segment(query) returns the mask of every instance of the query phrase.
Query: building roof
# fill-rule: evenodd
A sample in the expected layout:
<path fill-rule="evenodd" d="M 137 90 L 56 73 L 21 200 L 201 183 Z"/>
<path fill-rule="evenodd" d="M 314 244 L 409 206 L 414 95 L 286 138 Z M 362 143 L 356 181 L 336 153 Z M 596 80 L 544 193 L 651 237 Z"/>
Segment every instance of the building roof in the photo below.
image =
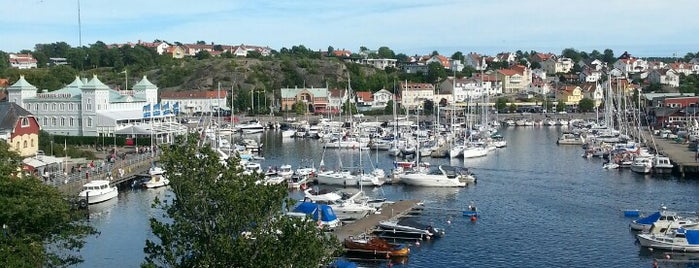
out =
<path fill-rule="evenodd" d="M 356 94 L 357 98 L 362 101 L 367 102 L 373 101 L 373 96 L 372 92 L 368 91 L 357 91 Z"/>
<path fill-rule="evenodd" d="M 161 99 L 207 99 L 226 98 L 229 91 L 209 91 L 191 90 L 186 91 L 165 91 L 160 94 Z"/>
<path fill-rule="evenodd" d="M 343 98 L 345 94 L 346 90 L 342 89 L 331 89 L 329 95 L 330 93 L 330 97 L 337 98 Z"/>
<path fill-rule="evenodd" d="M 6 132 L 4 131 L 10 132 L 15 127 L 18 120 L 22 117 L 33 116 L 32 114 L 20 106 L 12 102 L 0 102 L 0 131 Z"/>
<path fill-rule="evenodd" d="M 299 93 L 305 90 L 309 92 L 315 98 L 327 98 L 329 94 L 328 89 L 326 88 L 281 88 L 281 97 L 284 98 L 295 98 L 298 94 Z"/>
<path fill-rule="evenodd" d="M 28 82 L 24 77 L 24 75 L 20 75 L 20 76 L 19 80 L 12 85 L 7 88 L 9 93 L 9 91 L 18 90 L 37 90 L 37 88 L 33 85 Z"/>
<path fill-rule="evenodd" d="M 432 84 L 426 83 L 405 83 L 401 82 L 400 84 L 400 88 L 403 90 L 434 90 L 434 86 Z"/>

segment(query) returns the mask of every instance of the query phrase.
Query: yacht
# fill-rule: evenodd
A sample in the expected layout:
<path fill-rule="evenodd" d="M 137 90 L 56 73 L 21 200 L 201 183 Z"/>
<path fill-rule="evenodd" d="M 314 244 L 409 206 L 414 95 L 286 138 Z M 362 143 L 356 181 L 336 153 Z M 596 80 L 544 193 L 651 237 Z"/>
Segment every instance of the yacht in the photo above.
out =
<path fill-rule="evenodd" d="M 83 185 L 83 190 L 77 195 L 80 199 L 80 206 L 86 206 L 90 204 L 100 203 L 111 199 L 117 197 L 118 191 L 116 186 L 110 186 L 109 181 L 107 180 L 94 180 Z"/>
<path fill-rule="evenodd" d="M 559 145 L 581 145 L 585 143 L 585 142 L 584 138 L 579 135 L 578 135 L 571 133 L 564 133 L 558 138 L 557 143 Z"/>
<path fill-rule="evenodd" d="M 277 175 L 281 176 L 287 179 L 291 178 L 291 177 L 294 173 L 293 169 L 292 169 L 291 165 L 286 164 L 279 167 L 279 168 L 277 171 Z"/>
<path fill-rule="evenodd" d="M 237 130 L 245 133 L 246 131 L 249 132 L 256 130 L 262 130 L 265 128 L 264 127 L 259 121 L 255 120 L 251 120 L 251 121 L 236 126 L 236 128 Z"/>
<path fill-rule="evenodd" d="M 469 182 L 474 182 L 475 178 L 467 169 L 453 166 L 440 165 L 437 169 L 433 169 L 427 172 L 420 172 L 408 173 L 400 175 L 400 181 L 407 185 L 437 187 L 464 187 Z"/>
<path fill-rule="evenodd" d="M 699 230 L 693 229 L 677 228 L 679 229 L 670 230 L 666 233 L 643 233 L 636 236 L 641 246 L 656 249 L 686 252 L 699 252 Z"/>
<path fill-rule="evenodd" d="M 643 174 L 647 174 L 651 172 L 653 167 L 653 162 L 651 157 L 639 156 L 637 156 L 633 161 L 630 167 L 632 171 Z"/>
<path fill-rule="evenodd" d="M 318 204 L 325 204 L 330 206 L 341 221 L 356 220 L 366 217 L 368 214 L 376 212 L 376 208 L 368 205 L 365 200 L 361 198 L 364 192 L 360 191 L 351 195 L 343 193 L 334 192 L 322 193 L 314 193 L 310 188 L 303 192 L 305 194 L 304 198 Z"/>

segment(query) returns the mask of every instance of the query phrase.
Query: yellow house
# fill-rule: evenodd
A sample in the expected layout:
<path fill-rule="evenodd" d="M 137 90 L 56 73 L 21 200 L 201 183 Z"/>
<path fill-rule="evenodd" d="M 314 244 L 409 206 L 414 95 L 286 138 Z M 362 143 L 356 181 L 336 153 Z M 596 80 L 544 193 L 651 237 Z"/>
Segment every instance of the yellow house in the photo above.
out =
<path fill-rule="evenodd" d="M 564 102 L 568 105 L 578 105 L 579 101 L 583 99 L 582 89 L 578 86 L 572 85 L 567 85 L 559 88 L 556 92 L 556 99 Z"/>
<path fill-rule="evenodd" d="M 39 146 L 39 135 L 40 127 L 35 117 L 30 113 L 15 103 L 9 102 L 2 102 L 0 105 L 0 139 L 4 140 L 8 143 L 9 147 L 23 157 L 35 155 L 37 153 Z"/>

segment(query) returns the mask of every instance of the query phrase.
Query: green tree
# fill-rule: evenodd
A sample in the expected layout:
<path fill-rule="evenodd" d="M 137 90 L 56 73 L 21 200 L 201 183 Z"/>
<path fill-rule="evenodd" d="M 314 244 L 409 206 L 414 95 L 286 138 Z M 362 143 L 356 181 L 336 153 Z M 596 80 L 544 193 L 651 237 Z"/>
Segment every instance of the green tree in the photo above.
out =
<path fill-rule="evenodd" d="M 456 60 L 461 60 L 463 63 L 464 57 L 464 56 L 462 52 L 460 51 L 458 51 L 453 54 L 452 53 L 451 59 Z"/>
<path fill-rule="evenodd" d="M 157 240 L 147 240 L 144 250 L 146 255 L 144 266 L 155 267 L 273 267 L 314 267 L 328 263 L 339 247 L 339 242 L 332 236 L 325 236 L 315 223 L 301 218 L 284 216 L 283 212 L 294 204 L 284 185 L 266 185 L 257 182 L 264 177 L 258 174 L 244 174 L 238 157 L 230 157 L 223 164 L 216 152 L 209 146 L 198 146 L 198 138 L 193 135 L 186 138 L 182 137 L 172 146 L 163 148 L 162 163 L 166 170 L 178 170 L 169 175 L 171 190 L 175 197 L 169 200 L 155 200 L 153 206 L 162 209 L 164 216 L 150 218 L 150 227 Z"/>
<path fill-rule="evenodd" d="M 392 59 L 396 58 L 396 55 L 393 50 L 385 46 L 381 46 L 383 47 L 379 47 L 377 54 L 378 57 L 381 58 L 387 58 Z"/>
<path fill-rule="evenodd" d="M 582 99 L 581 99 L 578 104 L 578 108 L 580 112 L 590 112 L 594 110 L 595 106 L 594 100 L 586 97 Z"/>
<path fill-rule="evenodd" d="M 611 49 L 605 49 L 602 56 L 602 61 L 607 63 L 610 67 L 616 60 L 613 50 Z"/>
<path fill-rule="evenodd" d="M 433 100 L 429 99 L 428 100 L 424 100 L 423 105 L 423 114 L 426 115 L 432 115 L 434 112 L 435 105 Z"/>
<path fill-rule="evenodd" d="M 512 103 L 511 103 L 509 107 L 509 112 L 512 113 L 516 112 L 517 108 L 516 104 Z"/>
<path fill-rule="evenodd" d="M 328 46 L 327 51 L 327 56 L 332 56 L 334 51 L 334 50 L 333 46 Z"/>
<path fill-rule="evenodd" d="M 565 102 L 563 100 L 559 100 L 556 106 L 556 110 L 560 112 L 565 111 L 567 110 L 567 106 Z"/>
<path fill-rule="evenodd" d="M 598 50 L 594 50 L 589 54 L 589 58 L 592 59 L 597 59 L 601 60 L 602 59 L 602 55 Z"/>
<path fill-rule="evenodd" d="M 308 106 L 303 102 L 296 102 L 293 107 L 294 112 L 298 115 L 305 115 L 308 111 Z"/>
<path fill-rule="evenodd" d="M 343 104 L 342 108 L 342 112 L 345 113 L 357 114 L 357 108 L 354 102 L 348 101 L 347 101 Z"/>
<path fill-rule="evenodd" d="M 434 50 L 431 54 L 431 56 L 435 56 L 440 55 L 438 51 Z"/>
<path fill-rule="evenodd" d="M 205 50 L 201 50 L 195 54 L 195 58 L 198 60 L 203 60 L 208 59 L 212 57 L 210 53 L 209 52 Z"/>
<path fill-rule="evenodd" d="M 70 252 L 77 252 L 84 244 L 83 238 L 96 232 L 87 224 L 84 213 L 72 209 L 70 204 L 63 195 L 54 187 L 42 183 L 39 179 L 32 176 L 18 174 L 21 169 L 21 159 L 17 154 L 9 150 L 7 143 L 0 141 L 0 222 L 4 226 L 0 238 L 0 267 L 39 267 L 66 266 L 82 262 L 81 257 Z"/>
<path fill-rule="evenodd" d="M 496 105 L 495 103 L 496 108 L 498 111 L 502 111 L 506 109 L 507 107 L 508 99 L 504 97 L 501 97 L 496 100 Z"/>
<path fill-rule="evenodd" d="M 426 78 L 425 78 L 428 83 L 433 83 L 431 84 L 437 83 L 447 77 L 447 72 L 443 65 L 441 63 L 437 62 L 433 62 L 428 65 L 428 72 Z"/>
<path fill-rule="evenodd" d="M 572 48 L 567 48 L 562 51 L 562 56 L 568 58 L 569 58 L 574 62 L 572 63 L 577 63 L 582 57 L 578 51 Z"/>
<path fill-rule="evenodd" d="M 393 100 L 389 100 L 386 104 L 385 108 L 384 109 L 384 113 L 387 114 L 393 114 L 394 104 Z"/>

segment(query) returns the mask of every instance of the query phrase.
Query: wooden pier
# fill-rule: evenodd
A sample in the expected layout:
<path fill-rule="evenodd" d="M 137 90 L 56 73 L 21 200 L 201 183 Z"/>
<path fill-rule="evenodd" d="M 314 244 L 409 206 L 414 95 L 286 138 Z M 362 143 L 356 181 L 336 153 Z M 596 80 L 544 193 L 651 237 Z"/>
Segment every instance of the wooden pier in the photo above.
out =
<path fill-rule="evenodd" d="M 85 173 L 78 173 L 65 176 L 58 176 L 56 187 L 65 194 L 70 195 L 77 195 L 81 190 L 83 185 L 89 181 L 96 180 L 111 180 L 110 185 L 118 185 L 125 182 L 133 180 L 137 175 L 147 174 L 148 170 L 153 163 L 159 159 L 159 156 L 152 156 L 148 154 L 141 154 L 125 160 L 121 160 L 109 167 L 109 170 L 104 170 L 97 172 L 89 171 L 87 176 Z M 120 175 L 119 170 L 123 170 L 123 175 Z"/>
<path fill-rule="evenodd" d="M 654 141 L 658 153 L 669 157 L 674 166 L 673 172 L 684 178 L 687 177 L 696 177 L 699 173 L 699 162 L 696 157 L 697 152 L 689 150 L 687 142 L 678 142 L 673 139 L 664 139 L 657 136 L 653 136 L 649 131 L 642 131 L 643 140 L 646 145 L 652 147 Z"/>
<path fill-rule="evenodd" d="M 371 214 L 366 217 L 351 223 L 345 224 L 337 228 L 333 232 L 340 241 L 342 241 L 351 236 L 358 236 L 369 232 L 378 225 L 380 221 L 387 220 L 402 216 L 417 206 L 420 201 L 418 200 L 406 200 L 400 201 L 391 204 L 384 205 L 381 210 L 381 214 Z"/>

